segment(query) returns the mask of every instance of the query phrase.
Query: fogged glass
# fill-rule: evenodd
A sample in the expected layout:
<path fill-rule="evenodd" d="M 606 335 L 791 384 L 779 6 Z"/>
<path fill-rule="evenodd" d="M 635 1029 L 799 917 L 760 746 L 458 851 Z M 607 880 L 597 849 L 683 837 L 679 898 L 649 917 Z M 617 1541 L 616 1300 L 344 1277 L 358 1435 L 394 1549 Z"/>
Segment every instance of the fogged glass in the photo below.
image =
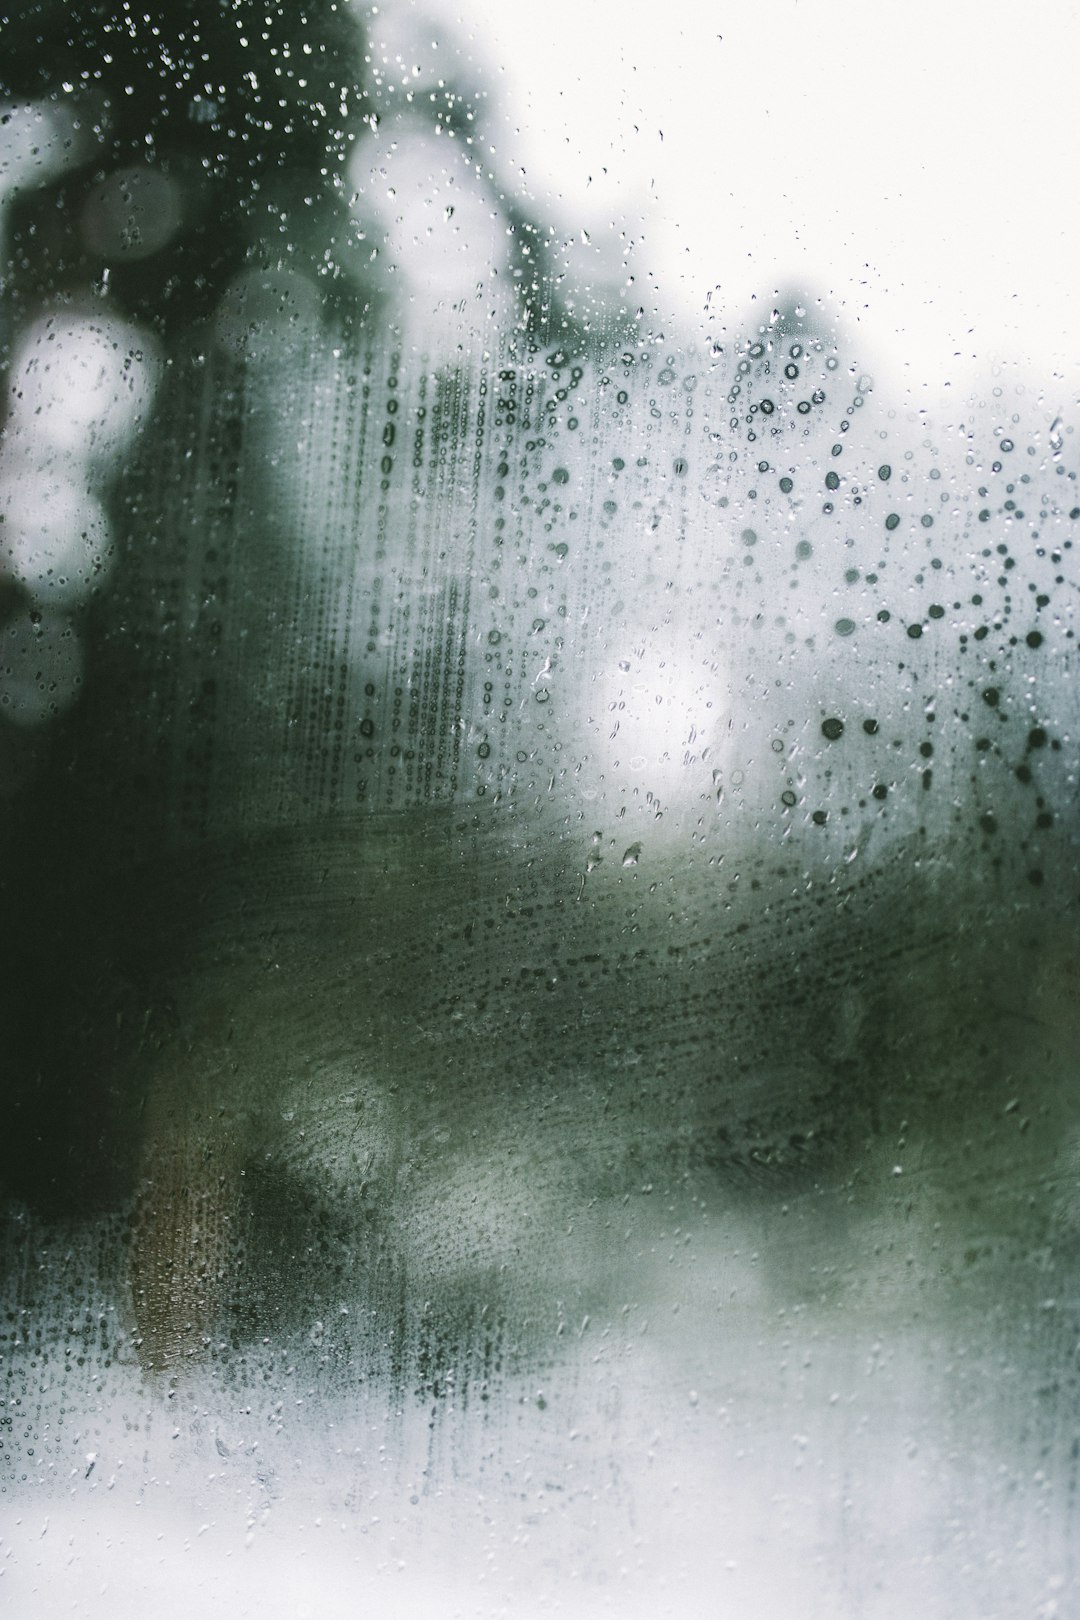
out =
<path fill-rule="evenodd" d="M 1067 1616 L 1080 1601 L 1076 1554 L 1080 981 L 1077 931 L 1076 455 L 1061 383 L 999 370 L 936 407 L 876 383 L 861 334 L 812 287 L 771 286 L 709 327 L 664 317 L 625 214 L 600 245 L 559 231 L 501 163 L 484 70 L 409 8 L 380 13 L 315 6 L 23 7 L 4 21 L 3 438 L 0 444 L 0 782 L 4 1060 L 3 1581 L 20 1614 L 406 1615 Z"/>

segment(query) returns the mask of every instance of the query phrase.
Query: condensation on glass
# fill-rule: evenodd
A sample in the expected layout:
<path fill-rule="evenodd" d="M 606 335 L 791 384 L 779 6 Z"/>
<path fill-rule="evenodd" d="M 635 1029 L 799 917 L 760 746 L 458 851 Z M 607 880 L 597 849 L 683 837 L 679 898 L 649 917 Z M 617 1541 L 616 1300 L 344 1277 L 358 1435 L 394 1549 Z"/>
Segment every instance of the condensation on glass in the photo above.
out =
<path fill-rule="evenodd" d="M 493 157 L 485 90 L 409 11 L 372 14 L 320 2 L 306 8 L 25 6 L 4 19 L 0 707 L 4 1057 L 3 1576 L 21 1613 L 306 1614 L 1061 1615 L 1075 1612 L 1080 1194 L 1076 606 L 1077 455 L 1064 402 L 1006 382 L 935 413 L 883 392 L 815 291 L 771 291 L 710 340 L 653 321 L 618 256 L 572 255 Z"/>

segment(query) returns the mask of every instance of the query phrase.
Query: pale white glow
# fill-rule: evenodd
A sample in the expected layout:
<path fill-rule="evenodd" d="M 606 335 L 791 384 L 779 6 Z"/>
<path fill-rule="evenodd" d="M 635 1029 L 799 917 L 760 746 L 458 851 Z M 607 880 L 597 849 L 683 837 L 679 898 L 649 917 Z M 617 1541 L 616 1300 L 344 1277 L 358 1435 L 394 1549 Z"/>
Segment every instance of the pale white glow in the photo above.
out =
<path fill-rule="evenodd" d="M 461 162 L 456 144 L 406 124 L 394 128 L 392 140 L 381 140 L 373 153 L 366 144 L 353 160 L 351 177 L 357 188 L 355 206 L 359 217 L 375 226 L 373 243 L 392 272 L 401 278 L 409 294 L 432 300 L 467 298 L 505 269 L 504 227 L 486 183 Z"/>
<path fill-rule="evenodd" d="M 352 207 L 362 252 L 368 252 L 372 278 L 393 300 L 395 316 L 408 340 L 438 363 L 506 331 L 513 317 L 512 285 L 505 221 L 486 175 L 477 172 L 460 142 L 431 132 L 407 115 L 379 129 L 375 140 L 360 144 L 351 165 Z"/>
<path fill-rule="evenodd" d="M 150 403 L 159 367 L 153 341 L 148 334 L 112 316 L 97 319 L 48 316 L 32 324 L 19 343 L 10 372 L 10 433 L 16 440 L 24 438 L 96 459 L 111 457 L 125 447 Z"/>
<path fill-rule="evenodd" d="M 696 785 L 715 725 L 718 695 L 712 683 L 683 656 L 679 656 L 674 636 L 666 649 L 661 639 L 652 636 L 631 647 L 597 680 L 591 722 L 611 772 L 664 797 L 680 786 L 684 792 Z"/>
<path fill-rule="evenodd" d="M 93 146 L 94 138 L 84 123 L 78 120 L 72 108 L 62 103 L 32 102 L 12 105 L 0 103 L 0 282 L 2 288 L 6 272 L 4 261 L 7 243 L 4 217 L 6 206 L 21 187 L 31 188 L 45 183 L 65 168 L 86 160 Z"/>
<path fill-rule="evenodd" d="M 71 605 L 80 599 L 96 581 L 102 580 L 111 558 L 111 537 L 108 522 L 100 502 L 84 487 L 82 480 L 45 469 L 31 474 L 0 459 L 0 567 L 10 571 L 34 596 L 58 604 Z"/>
<path fill-rule="evenodd" d="M 998 359 L 1027 367 L 1064 394 L 1080 377 L 1080 302 L 1075 288 L 1080 226 L 1065 194 L 1080 140 L 1074 108 L 1080 13 L 1062 0 L 1021 12 L 999 0 L 846 5 L 787 0 L 768 6 L 721 6 L 686 0 L 659 9 L 651 0 L 552 0 L 542 7 L 508 7 L 499 0 L 435 0 L 429 9 L 449 35 L 466 33 L 462 56 L 479 62 L 496 88 L 497 114 L 488 114 L 486 158 L 532 194 L 536 213 L 571 239 L 619 231 L 640 237 L 625 268 L 645 328 L 670 320 L 740 334 L 756 302 L 766 320 L 774 288 L 821 296 L 867 361 L 880 358 L 915 391 L 968 384 Z M 413 50 L 422 71 L 435 31 L 417 28 Z"/>
<path fill-rule="evenodd" d="M 3 117 L 3 146 L 0 152 L 0 202 L 21 185 L 39 183 L 64 165 L 64 154 L 72 139 L 71 119 L 63 107 L 40 102 L 0 106 L 0 113 Z"/>

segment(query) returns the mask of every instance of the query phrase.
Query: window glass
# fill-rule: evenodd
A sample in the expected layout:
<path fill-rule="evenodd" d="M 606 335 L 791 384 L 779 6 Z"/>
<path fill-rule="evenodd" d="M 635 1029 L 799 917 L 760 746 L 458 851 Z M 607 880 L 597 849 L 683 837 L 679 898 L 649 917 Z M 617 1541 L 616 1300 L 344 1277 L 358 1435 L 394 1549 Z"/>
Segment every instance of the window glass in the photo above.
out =
<path fill-rule="evenodd" d="M 4 1579 L 21 1614 L 544 1615 L 1066 1616 L 1080 1600 L 1074 1544 L 1080 1228 L 1077 529 L 1075 229 L 1056 190 L 1077 145 L 1065 75 L 1079 24 L 1062 5 L 1020 22 L 1003 10 L 824 12 L 491 7 L 41 4 L 10 8 L 0 71 L 0 734 L 3 1291 L 1 1431 Z M 1041 157 L 1019 125 L 1034 98 L 1047 125 Z"/>

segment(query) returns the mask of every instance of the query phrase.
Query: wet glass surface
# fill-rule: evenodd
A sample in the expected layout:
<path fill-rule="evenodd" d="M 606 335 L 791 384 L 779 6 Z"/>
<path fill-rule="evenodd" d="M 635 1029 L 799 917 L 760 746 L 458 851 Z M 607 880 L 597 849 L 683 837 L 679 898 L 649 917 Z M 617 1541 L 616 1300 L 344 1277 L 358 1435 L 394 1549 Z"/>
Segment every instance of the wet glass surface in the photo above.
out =
<path fill-rule="evenodd" d="M 3 828 L 3 1577 L 20 1613 L 205 1614 L 1067 1616 L 1076 1606 L 1080 1197 L 1075 445 L 1071 327 L 1042 371 L 979 336 L 949 391 L 875 353 L 852 302 L 797 283 L 801 249 L 743 300 L 716 289 L 693 320 L 652 261 L 640 158 L 623 152 L 594 226 L 564 228 L 580 197 L 529 191 L 498 107 L 499 68 L 462 21 L 323 4 L 300 10 L 25 6 L 5 19 L 0 582 L 0 824 Z"/>

